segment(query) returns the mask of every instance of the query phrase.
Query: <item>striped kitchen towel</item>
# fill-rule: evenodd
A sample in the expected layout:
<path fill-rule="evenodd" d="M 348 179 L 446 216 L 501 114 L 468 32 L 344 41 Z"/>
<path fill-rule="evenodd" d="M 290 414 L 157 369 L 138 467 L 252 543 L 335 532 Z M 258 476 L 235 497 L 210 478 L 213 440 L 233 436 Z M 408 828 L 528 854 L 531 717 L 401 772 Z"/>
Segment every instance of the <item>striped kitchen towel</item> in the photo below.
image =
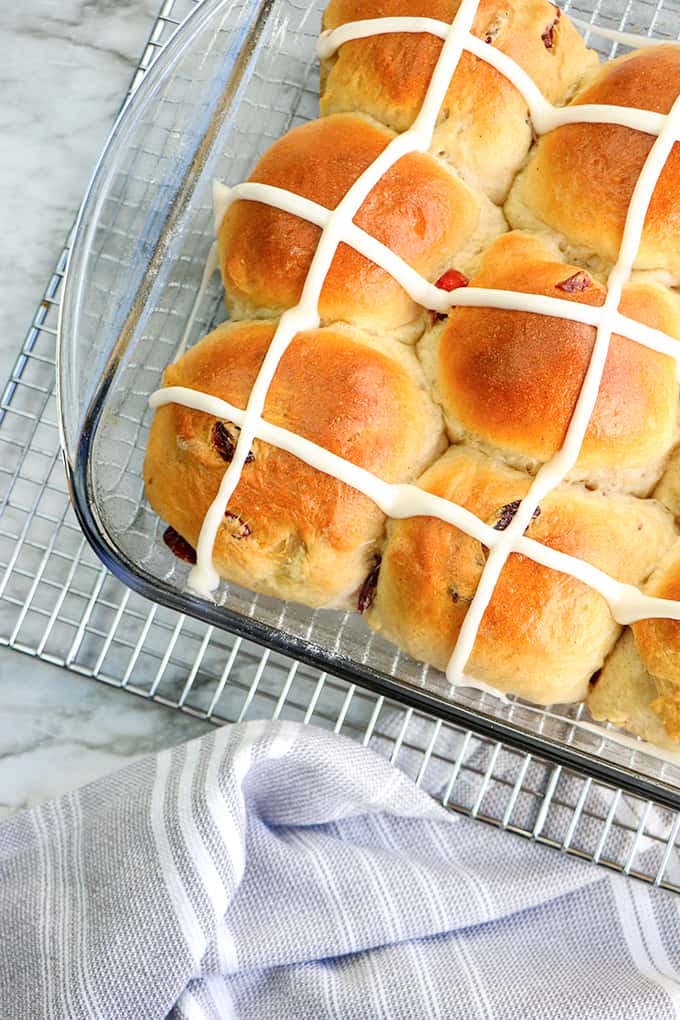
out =
<path fill-rule="evenodd" d="M 582 1020 L 680 1017 L 680 932 L 678 899 L 447 812 L 375 752 L 346 739 L 292 723 L 253 723 L 225 728 L 199 740 L 143 760 L 59 800 L 18 815 L 0 825 L 0 1016 L 5 1020 L 127 1020 L 223 1018 L 282 1020 L 421 1018 L 523 1020 L 570 1017 Z"/>

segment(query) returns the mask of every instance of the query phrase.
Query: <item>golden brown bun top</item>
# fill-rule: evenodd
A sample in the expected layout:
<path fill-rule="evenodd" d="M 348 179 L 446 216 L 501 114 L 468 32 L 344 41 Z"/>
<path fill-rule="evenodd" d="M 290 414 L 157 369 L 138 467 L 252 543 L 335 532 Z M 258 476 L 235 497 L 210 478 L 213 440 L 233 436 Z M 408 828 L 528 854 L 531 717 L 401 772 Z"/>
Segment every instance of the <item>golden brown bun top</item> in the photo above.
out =
<path fill-rule="evenodd" d="M 371 544 L 381 535 L 384 517 L 365 496 L 289 454 L 256 439 L 228 509 L 231 514 L 217 536 L 215 564 L 224 576 L 280 597 L 327 605 L 354 589 L 364 578 Z M 264 410 L 265 419 L 314 442 L 388 481 L 410 481 L 438 453 L 441 435 L 439 416 L 421 388 L 421 377 L 413 352 L 397 346 L 398 359 L 390 357 L 378 343 L 345 326 L 299 333 L 285 353 L 270 388 Z M 145 466 L 146 493 L 154 509 L 194 547 L 209 504 L 215 496 L 228 462 L 215 440 L 215 418 L 175 403 L 156 411 Z M 274 324 L 266 322 L 224 323 L 165 370 L 164 384 L 205 391 L 243 409 L 274 333 Z M 226 421 L 230 434 L 236 439 L 239 430 Z M 242 525 L 248 526 L 249 534 L 241 538 Z"/>
<path fill-rule="evenodd" d="M 654 141 L 654 136 L 616 125 L 583 123 L 560 127 L 540 140 L 526 172 L 518 182 L 520 200 L 541 220 L 565 236 L 571 244 L 597 254 L 612 263 L 616 260 L 628 208 L 637 179 Z M 661 45 L 634 52 L 602 65 L 593 80 L 572 102 L 576 105 L 590 103 L 636 107 L 664 114 L 670 111 L 680 84 L 680 48 L 674 45 Z M 676 143 L 662 173 L 652 199 L 636 264 L 637 269 L 665 269 L 680 275 L 680 144 Z"/>
<path fill-rule="evenodd" d="M 450 160 L 465 177 L 484 189 L 494 201 L 500 201 L 531 141 L 525 102 L 511 83 L 491 66 L 468 53 L 463 53 L 444 102 L 433 149 Z M 321 113 L 360 109 L 400 132 L 410 127 L 422 105 L 443 41 L 426 33 L 381 34 L 345 43 L 337 53 L 322 90 Z M 528 73 L 551 102 L 563 102 L 569 90 L 597 58 L 586 47 L 568 18 L 547 0 L 481 0 L 473 28 L 473 33 L 512 58 Z M 331 29 L 355 20 L 405 16 L 424 16 L 451 23 L 460 4 L 454 0 L 331 0 L 324 15 L 324 28 Z M 460 132 L 470 137 L 461 145 Z"/>
<path fill-rule="evenodd" d="M 453 254 L 469 241 L 479 221 L 479 203 L 473 194 L 442 165 L 426 154 L 413 153 L 400 159 L 375 186 L 355 217 L 355 223 L 401 256 L 423 275 L 434 280 Z M 297 303 L 320 235 L 319 228 L 291 214 L 256 202 L 237 201 L 226 214 L 219 231 L 221 264 L 228 302 L 234 310 L 274 316 Z M 295 129 L 273 144 L 260 160 L 249 180 L 276 185 L 334 210 L 354 182 L 389 144 L 393 134 L 362 116 L 340 115 L 311 122 Z M 423 313 L 389 274 L 345 244 L 339 246 L 321 294 L 320 310 L 322 322 L 347 321 L 376 331 L 405 327 Z"/>
<path fill-rule="evenodd" d="M 633 625 L 636 646 L 643 666 L 653 679 L 657 690 L 657 697 L 650 705 L 662 721 L 669 737 L 676 741 L 680 740 L 680 620 L 649 619 L 641 621 Z M 652 575 L 645 589 L 648 594 L 666 599 L 680 600 L 680 539 L 671 549 Z"/>
<path fill-rule="evenodd" d="M 559 101 L 565 92 L 564 73 L 573 57 L 568 50 L 576 48 L 580 53 L 585 47 L 568 17 L 547 0 L 481 0 L 473 25 L 473 34 L 499 49 L 518 63 L 536 82 L 551 102 Z M 340 58 L 373 73 L 390 100 L 410 112 L 412 120 L 422 104 L 443 44 L 441 39 L 425 33 L 394 33 L 345 42 L 340 51 Z M 427 17 L 451 24 L 460 4 L 455 0 L 330 0 L 323 17 L 323 28 L 331 29 L 353 21 L 386 17 Z M 468 59 L 468 64 L 453 78 L 450 94 L 470 86 L 472 74 L 481 79 L 476 88 L 478 101 L 493 97 L 497 102 L 499 95 L 498 72 L 483 62 Z"/>
<path fill-rule="evenodd" d="M 356 330 L 340 326 L 299 333 L 285 352 L 268 391 L 263 416 L 270 423 L 281 426 L 370 471 L 385 481 L 392 481 L 421 462 L 421 437 L 414 433 L 414 424 L 436 419 L 416 378 L 394 357 Z M 220 326 L 165 371 L 164 385 L 179 385 L 208 392 L 239 407 L 244 408 L 276 328 L 268 322 L 226 323 Z M 209 423 L 206 415 L 174 404 L 179 443 L 194 441 Z M 298 490 L 284 473 L 267 492 L 274 501 L 277 487 L 282 501 Z M 338 484 L 301 462 L 300 470 L 313 473 L 316 485 Z M 290 455 L 271 450 L 267 457 Z M 404 360 L 409 354 L 396 349 Z M 306 512 L 315 513 L 311 503 Z"/>
<path fill-rule="evenodd" d="M 601 674 L 591 686 L 587 701 L 589 711 L 596 721 L 609 721 L 662 748 L 678 751 L 677 742 L 671 738 L 654 706 L 658 707 L 656 686 L 640 659 L 631 630 L 627 627 L 607 660 Z"/>
<path fill-rule="evenodd" d="M 472 438 L 507 455 L 534 463 L 547 461 L 563 444 L 590 359 L 596 333 L 595 327 L 533 313 L 486 308 L 457 308 L 450 315 L 438 344 L 437 382 L 445 412 L 462 437 Z M 582 477 L 604 472 L 613 483 L 623 469 L 644 469 L 667 454 L 675 435 L 677 403 L 676 369 L 674 360 L 619 335 L 613 335 L 600 390 L 578 464 Z M 472 281 L 472 285 L 544 295 L 590 306 L 602 306 L 607 290 L 590 274 L 560 261 L 555 248 L 539 239 L 514 232 L 500 237 L 485 254 L 480 272 Z M 626 287 L 620 309 L 631 318 L 680 337 L 680 302 L 671 291 L 655 283 L 637 283 Z"/>
<path fill-rule="evenodd" d="M 599 667 L 616 634 L 608 607 L 600 595 L 572 577 L 547 568 L 519 554 L 512 554 L 503 570 L 479 630 L 468 672 L 481 680 L 539 702 L 570 701 L 584 696 L 589 675 Z M 402 644 L 411 654 L 445 667 L 486 561 L 486 550 L 474 539 L 435 518 L 416 518 L 390 522 L 374 606 L 368 621 Z M 655 503 L 626 496 L 608 497 L 573 486 L 562 486 L 541 502 L 540 513 L 529 525 L 526 535 L 547 546 L 587 561 L 620 580 L 636 584 L 643 580 L 675 536 L 670 516 Z M 453 447 L 425 473 L 418 483 L 428 491 L 458 503 L 495 528 L 512 517 L 512 506 L 526 494 L 531 480 L 527 476 L 464 446 Z"/>

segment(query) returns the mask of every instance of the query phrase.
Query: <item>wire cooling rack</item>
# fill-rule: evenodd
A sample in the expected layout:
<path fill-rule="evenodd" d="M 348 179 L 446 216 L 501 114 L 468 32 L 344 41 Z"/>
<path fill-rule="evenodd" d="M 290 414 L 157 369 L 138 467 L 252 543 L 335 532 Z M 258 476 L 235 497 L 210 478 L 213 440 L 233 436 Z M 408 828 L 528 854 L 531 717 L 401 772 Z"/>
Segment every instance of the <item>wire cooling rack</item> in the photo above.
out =
<path fill-rule="evenodd" d="M 217 724 L 251 718 L 290 718 L 323 726 L 375 747 L 453 810 L 674 891 L 680 891 L 680 856 L 676 845 L 680 816 L 562 767 L 552 765 L 416 711 L 148 601 L 124 587 L 102 565 L 84 539 L 69 501 L 60 451 L 55 398 L 55 349 L 58 308 L 70 244 L 67 240 L 0 400 L 0 643 L 104 683 Z M 164 0 L 130 87 L 132 93 L 174 29 L 200 0 Z"/>

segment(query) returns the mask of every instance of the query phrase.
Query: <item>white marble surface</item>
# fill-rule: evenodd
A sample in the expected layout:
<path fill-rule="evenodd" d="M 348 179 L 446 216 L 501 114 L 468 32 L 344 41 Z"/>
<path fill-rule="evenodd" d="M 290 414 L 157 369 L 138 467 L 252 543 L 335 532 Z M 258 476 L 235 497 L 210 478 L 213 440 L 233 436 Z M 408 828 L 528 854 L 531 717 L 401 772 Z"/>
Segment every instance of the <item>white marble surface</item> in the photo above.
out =
<path fill-rule="evenodd" d="M 5 0 L 0 6 L 0 264 L 0 381 L 4 383 L 71 222 L 82 192 L 143 47 L 161 0 Z M 174 744 L 206 730 L 209 726 L 6 649 L 0 648 L 0 816 L 56 795 L 118 767 L 139 754 Z"/>

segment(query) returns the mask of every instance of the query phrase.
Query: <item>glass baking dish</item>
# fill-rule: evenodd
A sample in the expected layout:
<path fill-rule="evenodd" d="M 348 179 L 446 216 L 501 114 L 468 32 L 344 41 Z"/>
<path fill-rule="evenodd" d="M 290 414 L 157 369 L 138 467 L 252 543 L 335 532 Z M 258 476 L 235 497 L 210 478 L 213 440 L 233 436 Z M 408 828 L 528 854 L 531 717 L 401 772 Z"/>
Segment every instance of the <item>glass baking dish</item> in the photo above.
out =
<path fill-rule="evenodd" d="M 413 660 L 369 630 L 359 615 L 310 609 L 260 596 L 224 582 L 213 604 L 184 589 L 189 566 L 174 558 L 161 539 L 165 526 L 148 507 L 143 491 L 142 464 L 152 415 L 147 403 L 185 330 L 213 237 L 211 184 L 214 177 L 233 185 L 246 178 L 258 156 L 289 128 L 318 115 L 318 65 L 315 54 L 323 4 L 279 0 L 204 0 L 183 23 L 122 111 L 97 166 L 78 218 L 66 278 L 59 333 L 58 377 L 62 437 L 73 502 L 86 535 L 105 564 L 128 585 L 150 599 L 276 649 L 409 705 L 676 808 L 680 808 L 680 755 L 663 757 L 649 747 L 589 720 L 584 706 L 538 707 L 467 688 L 450 689 L 442 673 Z M 567 6 L 575 16 L 604 28 L 648 33 L 659 39 L 676 39 L 680 28 L 680 0 L 657 5 L 639 0 L 588 0 Z M 193 342 L 226 317 L 219 280 L 214 277 L 200 304 L 190 337 Z M 609 58 L 617 44 L 595 34 L 588 41 Z"/>

